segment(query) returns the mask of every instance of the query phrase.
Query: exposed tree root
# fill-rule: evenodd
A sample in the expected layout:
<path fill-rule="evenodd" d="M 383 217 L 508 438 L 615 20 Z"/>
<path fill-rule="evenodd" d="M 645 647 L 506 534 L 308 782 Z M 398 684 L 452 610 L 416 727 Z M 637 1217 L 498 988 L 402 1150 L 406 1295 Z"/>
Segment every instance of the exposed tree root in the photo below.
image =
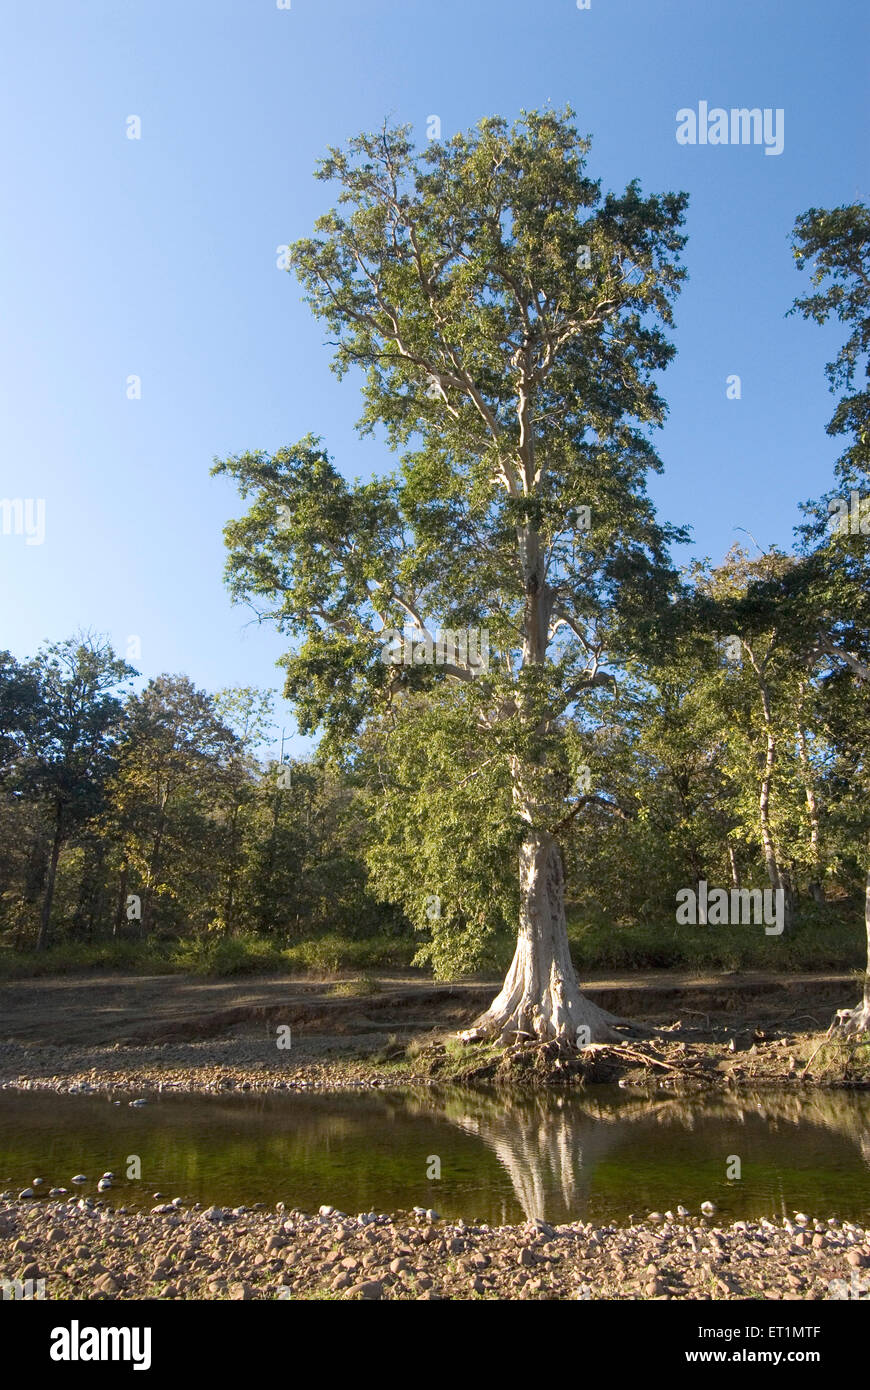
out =
<path fill-rule="evenodd" d="M 629 1023 L 609 1013 L 583 997 L 577 989 L 574 999 L 566 1000 L 567 991 L 563 991 L 557 1007 L 548 1007 L 523 996 L 515 1004 L 511 998 L 503 1004 L 504 990 L 490 1008 L 477 1018 L 470 1028 L 460 1033 L 459 1037 L 462 1042 L 497 1041 L 507 1048 L 518 1044 L 554 1041 L 580 1050 L 594 1044 L 620 1041 L 623 1035 L 618 1029 L 632 1027 Z"/>
<path fill-rule="evenodd" d="M 469 1084 L 484 1082 L 520 1087 L 527 1086 L 537 1087 L 576 1083 L 615 1083 L 629 1071 L 643 1070 L 649 1079 L 655 1074 L 666 1073 L 689 1083 L 710 1082 L 712 1077 L 699 1071 L 696 1064 L 688 1059 L 685 1065 L 666 1061 L 653 1052 L 626 1046 L 623 1041 L 588 1044 L 580 1048 L 564 1039 L 535 1040 L 521 1039 L 504 1048 L 499 1056 L 485 1051 L 477 1061 L 473 1049 L 469 1050 L 467 1067 L 454 1079 Z"/>
<path fill-rule="evenodd" d="M 870 1000 L 865 999 L 861 1004 L 852 1009 L 844 1009 L 838 1010 L 828 1030 L 827 1037 L 847 1038 L 866 1033 L 870 1034 Z"/>

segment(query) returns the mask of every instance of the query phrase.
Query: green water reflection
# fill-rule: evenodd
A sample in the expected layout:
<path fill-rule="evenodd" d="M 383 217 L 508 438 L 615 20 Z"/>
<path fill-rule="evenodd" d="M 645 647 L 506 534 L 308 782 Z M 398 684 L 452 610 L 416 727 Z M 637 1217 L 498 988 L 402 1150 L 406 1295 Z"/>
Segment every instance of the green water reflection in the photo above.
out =
<path fill-rule="evenodd" d="M 95 1097 L 0 1093 L 0 1189 L 20 1189 L 37 1177 L 72 1190 L 71 1176 L 81 1171 L 91 1180 L 81 1191 L 95 1195 L 96 1181 L 106 1168 L 117 1174 L 112 1204 L 151 1205 L 153 1191 L 206 1204 L 232 1205 L 277 1202 L 314 1211 L 324 1201 L 350 1213 L 434 1206 L 442 1215 L 500 1223 L 531 1217 L 617 1221 L 682 1204 L 696 1211 L 702 1200 L 715 1201 L 724 1219 L 790 1215 L 794 1210 L 867 1222 L 870 1217 L 870 1096 L 866 1093 L 764 1093 L 685 1100 L 662 1095 L 650 1099 L 599 1086 L 592 1095 L 515 1098 L 479 1091 L 396 1092 L 228 1097 L 161 1096 L 138 1110 Z M 125 1179 L 130 1154 L 141 1159 L 142 1181 Z M 741 1181 L 725 1179 L 730 1156 L 741 1159 Z M 426 1179 L 433 1156 L 440 1160 L 441 1180 Z"/>

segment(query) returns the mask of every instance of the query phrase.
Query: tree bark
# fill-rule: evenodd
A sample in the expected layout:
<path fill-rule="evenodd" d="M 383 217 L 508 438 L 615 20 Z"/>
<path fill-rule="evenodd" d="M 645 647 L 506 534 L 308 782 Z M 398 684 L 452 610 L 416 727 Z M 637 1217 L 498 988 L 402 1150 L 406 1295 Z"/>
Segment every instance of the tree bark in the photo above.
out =
<path fill-rule="evenodd" d="M 846 1036 L 870 1032 L 870 840 L 868 840 L 867 857 L 867 867 L 865 885 L 865 924 L 867 943 L 867 956 L 863 996 L 862 1002 L 852 1010 L 839 1010 L 829 1031 Z"/>
<path fill-rule="evenodd" d="M 225 928 L 227 935 L 232 935 L 234 926 L 233 922 L 235 902 L 236 866 L 236 850 L 238 819 L 240 808 L 239 804 L 234 802 L 230 823 L 228 877 L 224 916 Z"/>
<path fill-rule="evenodd" d="M 37 951 L 41 951 L 46 948 L 48 941 L 50 922 L 56 879 L 57 869 L 62 841 L 61 811 L 58 807 L 56 818 L 55 830 L 49 862 L 41 911 L 39 932 L 36 947 Z"/>
<path fill-rule="evenodd" d="M 520 850 L 519 863 L 521 900 L 519 934 L 513 961 L 499 995 L 462 1038 L 469 1041 L 493 1037 L 507 1045 L 526 1040 L 559 1039 L 576 1047 L 620 1038 L 611 1025 L 619 1021 L 581 995 L 569 949 L 564 907 L 564 880 L 561 853 L 555 838 L 548 832 L 530 830 Z"/>
<path fill-rule="evenodd" d="M 143 940 L 150 932 L 152 925 L 154 891 L 157 884 L 166 818 L 168 791 L 161 795 L 159 803 L 159 816 L 148 866 L 145 890 L 142 897 L 140 928 L 140 935 Z"/>
<path fill-rule="evenodd" d="M 741 879 L 735 849 L 733 844 L 729 839 L 727 846 L 732 887 L 738 890 L 741 888 Z"/>
<path fill-rule="evenodd" d="M 797 731 L 799 755 L 806 801 L 810 822 L 810 846 L 813 878 L 809 885 L 809 890 L 813 900 L 822 907 L 826 901 L 822 885 L 822 873 L 819 808 L 815 788 L 812 768 L 807 747 L 806 730 L 801 716 Z M 800 687 L 801 705 L 799 712 L 802 716 L 806 685 Z"/>
<path fill-rule="evenodd" d="M 126 858 L 120 868 L 118 892 L 114 917 L 112 934 L 116 939 L 120 934 L 124 926 L 129 867 Z"/>
<path fill-rule="evenodd" d="M 762 706 L 766 731 L 766 742 L 765 759 L 759 798 L 759 819 L 765 865 L 772 888 L 776 890 L 782 888 L 781 875 L 772 831 L 770 815 L 770 796 L 776 757 L 776 740 L 771 721 L 769 698 L 766 686 L 762 683 L 761 692 Z"/>
<path fill-rule="evenodd" d="M 777 754 L 777 740 L 774 728 L 768 687 L 760 668 L 750 656 L 758 676 L 763 717 L 766 733 L 766 751 L 759 798 L 759 818 L 763 852 L 768 876 L 773 890 L 782 892 L 784 924 L 787 930 L 791 926 L 794 915 L 794 892 L 790 877 L 783 869 L 777 852 L 770 814 L 770 800 Z"/>
<path fill-rule="evenodd" d="M 493 1037 L 508 1045 L 524 1040 L 558 1039 L 574 1047 L 619 1038 L 611 1026 L 619 1021 L 582 996 L 570 954 L 564 906 L 564 872 L 560 848 L 552 831 L 542 828 L 556 823 L 555 809 L 548 794 L 547 760 L 543 751 L 536 758 L 512 760 L 513 802 L 527 828 L 519 853 L 520 916 L 516 951 L 501 991 L 486 1012 L 461 1037 L 467 1041 Z M 517 531 L 518 555 L 523 577 L 524 601 L 522 668 L 546 665 L 554 592 L 546 580 L 546 563 L 540 535 L 533 525 L 522 525 Z M 541 715 L 526 695 L 518 692 L 517 709 L 533 728 Z"/>

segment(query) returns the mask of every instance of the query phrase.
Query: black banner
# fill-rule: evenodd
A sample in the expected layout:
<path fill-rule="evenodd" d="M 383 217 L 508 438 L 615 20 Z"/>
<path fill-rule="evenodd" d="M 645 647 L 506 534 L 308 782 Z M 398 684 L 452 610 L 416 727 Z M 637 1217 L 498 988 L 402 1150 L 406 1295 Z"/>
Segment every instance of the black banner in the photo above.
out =
<path fill-rule="evenodd" d="M 704 1377 L 714 1368 L 739 1373 L 745 1367 L 762 1367 L 775 1379 L 776 1373 L 808 1369 L 827 1373 L 853 1368 L 866 1328 L 866 1312 L 847 1300 L 743 1302 L 580 1301 L 570 1305 L 550 1301 L 509 1303 L 485 1300 L 444 1302 L 436 1309 L 413 1302 L 386 1303 L 321 1301 L 179 1302 L 158 1301 L 0 1302 L 0 1333 L 5 1354 L 20 1357 L 20 1373 L 35 1373 L 63 1383 L 70 1375 L 94 1380 L 102 1371 L 141 1378 L 188 1372 L 220 1375 L 223 1381 L 233 1373 L 286 1374 L 292 1365 L 323 1355 L 331 1376 L 344 1353 L 350 1366 L 368 1360 L 373 1373 L 384 1356 L 395 1366 L 396 1339 L 409 1338 L 407 1374 L 434 1333 L 445 1351 L 452 1331 L 461 1339 L 464 1370 L 474 1363 L 475 1348 L 490 1370 L 502 1344 L 508 1356 L 519 1327 L 527 1337 L 546 1332 L 561 1361 L 575 1359 L 579 1373 L 594 1356 L 621 1378 L 626 1371 L 670 1372 L 682 1367 L 689 1377 Z M 427 1355 L 424 1365 L 434 1370 L 436 1363 Z M 389 1342 L 369 1342 L 373 1333 Z"/>

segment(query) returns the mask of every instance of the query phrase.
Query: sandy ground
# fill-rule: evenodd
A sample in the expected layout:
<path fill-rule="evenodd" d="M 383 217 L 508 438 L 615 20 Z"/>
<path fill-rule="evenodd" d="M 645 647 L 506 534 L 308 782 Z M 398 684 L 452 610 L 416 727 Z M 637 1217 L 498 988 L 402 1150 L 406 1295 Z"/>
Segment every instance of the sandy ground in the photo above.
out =
<path fill-rule="evenodd" d="M 354 1013 L 387 1030 L 393 1027 L 430 1026 L 439 1018 L 460 1023 L 493 997 L 502 983 L 494 978 L 438 985 L 411 971 L 380 975 L 369 982 L 375 992 L 369 996 L 345 997 L 338 992 L 350 983 L 338 976 L 326 981 L 277 976 L 212 979 L 181 975 L 120 975 L 100 973 L 18 981 L 0 985 L 0 1037 L 24 1042 L 70 1044 L 140 1043 L 211 1037 L 243 1024 L 280 1022 L 317 1025 L 320 1032 L 333 1016 L 338 1031 L 349 1014 Z M 803 1002 L 826 1025 L 831 1009 L 851 1003 L 855 988 L 850 972 L 822 972 L 783 976 L 763 973 L 708 974 L 664 971 L 627 976 L 599 974 L 583 978 L 583 991 L 600 1006 L 629 1017 L 668 1014 L 725 1012 L 760 1002 L 768 1012 Z"/>

